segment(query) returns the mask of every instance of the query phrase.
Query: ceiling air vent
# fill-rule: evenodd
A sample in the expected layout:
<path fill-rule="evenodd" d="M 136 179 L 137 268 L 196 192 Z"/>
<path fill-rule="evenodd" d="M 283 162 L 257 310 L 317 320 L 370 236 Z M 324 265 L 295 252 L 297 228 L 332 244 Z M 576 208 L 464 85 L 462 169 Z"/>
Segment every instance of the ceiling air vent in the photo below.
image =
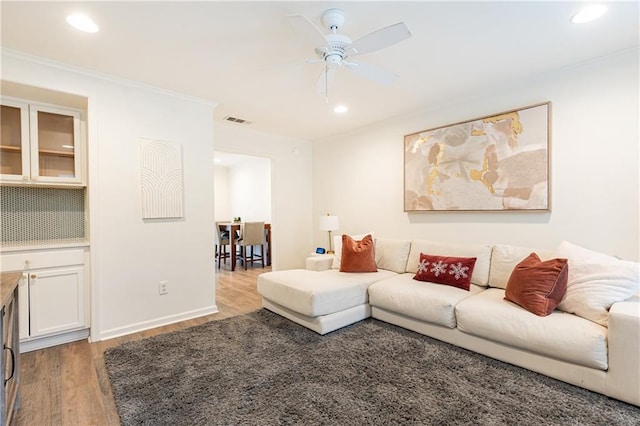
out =
<path fill-rule="evenodd" d="M 223 119 L 226 121 L 232 122 L 240 124 L 244 124 L 248 125 L 253 123 L 244 119 L 234 117 L 230 116 L 225 116 Z"/>

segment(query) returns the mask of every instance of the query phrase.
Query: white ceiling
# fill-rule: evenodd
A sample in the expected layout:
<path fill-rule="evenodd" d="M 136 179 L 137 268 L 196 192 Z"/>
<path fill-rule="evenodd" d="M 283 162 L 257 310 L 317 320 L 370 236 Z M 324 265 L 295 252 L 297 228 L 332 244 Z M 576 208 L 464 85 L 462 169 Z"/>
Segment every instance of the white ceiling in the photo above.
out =
<path fill-rule="evenodd" d="M 11 2 L 3 0 L 1 4 L 1 46 L 64 63 L 147 83 L 155 86 L 217 102 L 216 121 L 228 115 L 251 121 L 250 128 L 310 140 L 322 140 L 387 118 L 441 105 L 451 99 L 463 99 L 478 92 L 511 85 L 535 75 L 638 46 L 639 2 L 607 2 L 610 11 L 602 18 L 590 24 L 576 25 L 568 21 L 582 2 L 355 2 L 273 2 L 269 1 L 251 2 Z M 401 76 L 391 87 L 377 84 L 343 69 L 339 70 L 328 104 L 315 91 L 315 81 L 323 65 L 305 63 L 305 59 L 314 57 L 313 46 L 293 30 L 284 16 L 291 14 L 305 14 L 320 28 L 320 15 L 328 7 L 341 7 L 347 15 L 342 33 L 354 40 L 372 31 L 404 20 L 413 35 L 410 39 L 380 51 L 359 57 L 360 61 L 382 66 Z M 100 26 L 100 32 L 93 34 L 81 33 L 67 25 L 64 17 L 75 10 L 87 13 Z M 336 103 L 348 104 L 350 111 L 341 117 L 332 112 Z"/>

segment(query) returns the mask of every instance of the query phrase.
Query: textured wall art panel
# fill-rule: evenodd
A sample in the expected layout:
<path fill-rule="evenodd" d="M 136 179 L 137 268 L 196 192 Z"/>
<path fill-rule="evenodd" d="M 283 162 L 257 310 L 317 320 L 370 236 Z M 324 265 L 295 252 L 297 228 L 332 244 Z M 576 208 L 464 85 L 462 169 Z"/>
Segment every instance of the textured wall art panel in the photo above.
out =
<path fill-rule="evenodd" d="M 178 218 L 183 217 L 183 181 L 182 152 L 181 145 L 177 143 L 141 138 L 140 142 L 141 148 L 142 200 L 142 219 Z"/>

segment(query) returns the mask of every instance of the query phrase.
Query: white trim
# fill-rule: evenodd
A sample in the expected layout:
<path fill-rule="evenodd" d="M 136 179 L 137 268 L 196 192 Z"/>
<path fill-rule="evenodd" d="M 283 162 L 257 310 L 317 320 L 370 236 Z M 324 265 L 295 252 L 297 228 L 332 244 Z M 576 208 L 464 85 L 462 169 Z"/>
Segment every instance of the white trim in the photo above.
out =
<path fill-rule="evenodd" d="M 41 337 L 37 337 L 27 340 L 20 341 L 20 353 L 24 353 L 63 344 L 85 339 L 89 336 L 89 329 L 81 329 L 83 330 L 78 330 L 50 336 Z"/>
<path fill-rule="evenodd" d="M 99 340 L 101 313 L 100 315 L 101 284 L 99 277 L 100 265 L 96 248 L 100 239 L 99 231 L 100 215 L 99 201 L 100 185 L 98 167 L 90 167 L 98 162 L 100 145 L 98 142 L 99 138 L 98 128 L 99 124 L 98 117 L 98 96 L 92 94 L 87 96 L 86 123 L 86 151 L 85 160 L 87 208 L 88 222 L 85 236 L 90 243 L 89 252 L 89 275 L 85 278 L 89 280 L 90 326 L 90 340 L 95 341 Z"/>
<path fill-rule="evenodd" d="M 114 338 L 150 329 L 172 324 L 212 314 L 219 313 L 217 305 L 212 305 L 210 307 L 154 319 L 153 320 L 140 322 L 121 327 L 114 328 L 100 333 L 96 340 L 92 337 L 92 342 Z"/>
<path fill-rule="evenodd" d="M 0 47 L 0 55 L 31 62 L 90 77 L 95 78 L 129 87 L 137 88 L 177 98 L 210 106 L 216 108 L 219 104 L 218 102 L 176 92 L 166 89 L 140 82 L 140 81 L 131 80 L 105 73 L 99 72 L 76 66 L 65 64 L 5 47 Z"/>

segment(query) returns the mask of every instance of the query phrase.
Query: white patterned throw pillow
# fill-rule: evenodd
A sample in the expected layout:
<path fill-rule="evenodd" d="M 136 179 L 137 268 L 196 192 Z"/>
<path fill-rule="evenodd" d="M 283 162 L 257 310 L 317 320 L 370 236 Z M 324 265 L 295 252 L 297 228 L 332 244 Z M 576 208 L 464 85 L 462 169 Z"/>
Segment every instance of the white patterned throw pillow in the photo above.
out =
<path fill-rule="evenodd" d="M 563 298 L 557 309 L 574 314 L 604 326 L 608 326 L 608 311 L 612 304 L 628 299 L 640 291 L 639 277 L 640 271 L 638 262 L 625 261 L 575 245 L 567 241 L 563 241 L 556 250 L 556 257 L 568 258 L 569 271 L 567 289 Z"/>

